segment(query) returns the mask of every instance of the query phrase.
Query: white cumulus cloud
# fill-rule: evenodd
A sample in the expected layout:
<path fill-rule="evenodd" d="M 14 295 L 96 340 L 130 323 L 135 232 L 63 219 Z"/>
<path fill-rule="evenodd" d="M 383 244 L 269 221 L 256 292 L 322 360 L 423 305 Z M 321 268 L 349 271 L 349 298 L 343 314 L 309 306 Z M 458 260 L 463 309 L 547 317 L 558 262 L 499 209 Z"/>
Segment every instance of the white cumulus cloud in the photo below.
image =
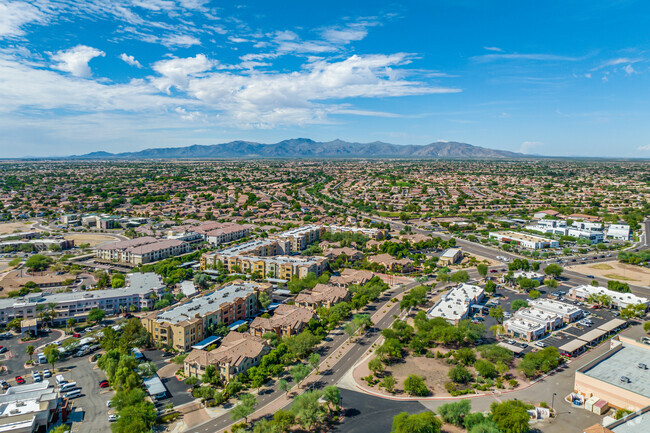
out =
<path fill-rule="evenodd" d="M 216 63 L 207 58 L 204 54 L 198 54 L 194 57 L 186 58 L 178 58 L 167 60 L 163 60 L 156 62 L 152 68 L 162 76 L 151 80 L 158 89 L 168 92 L 171 87 L 177 87 L 178 89 L 185 90 L 189 84 L 190 77 L 212 69 Z"/>
<path fill-rule="evenodd" d="M 22 27 L 27 24 L 34 22 L 39 22 L 45 20 L 46 16 L 42 11 L 32 4 L 25 2 L 18 1 L 8 2 L 2 1 L 0 4 L 0 38 L 7 37 L 21 36 L 25 33 Z"/>
<path fill-rule="evenodd" d="M 79 45 L 68 50 L 62 50 L 52 55 L 52 60 L 59 62 L 51 66 L 52 68 L 66 72 L 70 72 L 72 75 L 80 77 L 89 77 L 91 74 L 91 70 L 88 64 L 93 58 L 101 56 L 101 57 L 106 56 L 104 52 L 95 48 L 83 45 Z"/>
<path fill-rule="evenodd" d="M 131 66 L 133 66 L 138 68 L 142 68 L 142 64 L 131 55 L 127 55 L 126 53 L 122 53 L 119 57 L 123 61 Z"/>

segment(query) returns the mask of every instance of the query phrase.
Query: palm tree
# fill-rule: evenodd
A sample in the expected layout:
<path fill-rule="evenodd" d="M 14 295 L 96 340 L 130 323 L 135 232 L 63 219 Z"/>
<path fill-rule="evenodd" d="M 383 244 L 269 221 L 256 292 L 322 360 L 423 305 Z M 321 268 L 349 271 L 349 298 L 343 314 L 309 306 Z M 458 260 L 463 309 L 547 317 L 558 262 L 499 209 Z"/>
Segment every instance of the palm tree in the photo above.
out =
<path fill-rule="evenodd" d="M 28 345 L 26 348 L 26 353 L 29 357 L 30 361 L 32 361 L 32 357 L 35 351 L 35 347 L 32 345 Z"/>
<path fill-rule="evenodd" d="M 50 324 L 52 324 L 54 319 L 55 318 L 56 318 L 58 314 L 56 310 L 57 303 L 50 302 L 48 305 L 49 313 L 48 313 Z"/>
<path fill-rule="evenodd" d="M 74 318 L 70 317 L 72 318 L 68 318 L 66 322 L 66 334 L 70 333 L 69 332 L 69 329 L 73 326 L 74 326 L 76 322 Z"/>

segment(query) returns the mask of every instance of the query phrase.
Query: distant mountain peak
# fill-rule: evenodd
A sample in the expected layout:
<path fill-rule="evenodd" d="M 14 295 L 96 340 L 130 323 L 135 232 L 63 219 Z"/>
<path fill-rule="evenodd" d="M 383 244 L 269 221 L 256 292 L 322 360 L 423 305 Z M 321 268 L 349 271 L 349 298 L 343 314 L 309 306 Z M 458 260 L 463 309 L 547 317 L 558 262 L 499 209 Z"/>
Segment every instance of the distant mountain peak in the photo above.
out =
<path fill-rule="evenodd" d="M 327 142 L 318 142 L 308 138 L 292 138 L 275 143 L 267 144 L 245 141 L 239 141 L 210 145 L 192 145 L 184 147 L 160 148 L 152 148 L 136 152 L 114 153 L 102 151 L 93 152 L 85 155 L 77 155 L 68 157 L 74 159 L 209 159 L 232 158 L 395 158 L 418 159 L 448 158 L 501 159 L 527 157 L 524 154 L 475 146 L 467 143 L 439 141 L 424 145 L 399 145 L 377 141 L 369 143 L 348 142 L 338 139 Z"/>

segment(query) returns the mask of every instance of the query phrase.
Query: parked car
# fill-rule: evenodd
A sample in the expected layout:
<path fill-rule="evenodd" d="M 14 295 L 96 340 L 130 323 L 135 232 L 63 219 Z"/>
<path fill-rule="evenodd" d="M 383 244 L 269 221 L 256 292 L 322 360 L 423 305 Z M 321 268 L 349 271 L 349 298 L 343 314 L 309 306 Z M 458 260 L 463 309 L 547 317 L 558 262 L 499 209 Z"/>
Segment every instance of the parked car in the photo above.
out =
<path fill-rule="evenodd" d="M 0 382 L 0 386 L 5 390 L 9 388 L 10 386 L 5 380 L 1 380 Z"/>
<path fill-rule="evenodd" d="M 541 348 L 545 348 L 546 346 L 546 344 L 540 341 L 534 343 L 535 345 L 536 346 Z"/>
<path fill-rule="evenodd" d="M 0 354 L 7 352 L 9 350 L 6 347 L 2 346 L 0 346 Z"/>
<path fill-rule="evenodd" d="M 16 376 L 15 379 L 18 384 L 22 384 L 25 383 L 25 379 L 20 376 Z"/>
<path fill-rule="evenodd" d="M 99 387 L 102 388 L 108 388 L 109 386 L 109 382 L 107 380 L 103 380 L 99 382 Z"/>
<path fill-rule="evenodd" d="M 71 335 L 73 336 L 71 337 L 77 338 L 81 338 L 81 334 L 79 333 L 75 333 Z"/>
<path fill-rule="evenodd" d="M 109 422 L 113 422 L 117 421 L 118 417 L 116 414 L 109 414 L 108 419 Z"/>
<path fill-rule="evenodd" d="M 43 371 L 43 377 L 48 378 L 52 376 L 51 372 L 49 371 L 51 370 L 46 369 L 44 370 Z"/>

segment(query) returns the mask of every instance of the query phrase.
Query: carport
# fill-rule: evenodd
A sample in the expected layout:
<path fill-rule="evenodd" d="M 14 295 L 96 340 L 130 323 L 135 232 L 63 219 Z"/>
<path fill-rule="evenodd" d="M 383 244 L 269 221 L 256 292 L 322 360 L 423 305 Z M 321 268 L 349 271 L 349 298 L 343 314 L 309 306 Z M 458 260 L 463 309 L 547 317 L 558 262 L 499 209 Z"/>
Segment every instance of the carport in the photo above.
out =
<path fill-rule="evenodd" d="M 608 336 L 616 333 L 622 329 L 628 323 L 626 321 L 621 319 L 615 318 L 605 323 L 597 328 L 606 332 Z"/>
<path fill-rule="evenodd" d="M 521 354 L 525 349 L 522 347 L 514 345 L 509 344 L 505 342 L 499 342 L 498 345 L 499 346 L 503 347 L 513 352 L 517 357 L 521 355 Z"/>
<path fill-rule="evenodd" d="M 583 335 L 578 337 L 579 339 L 584 341 L 590 346 L 594 346 L 602 341 L 606 337 L 607 331 L 600 329 L 594 329 Z"/>
<path fill-rule="evenodd" d="M 579 339 L 575 339 L 558 348 L 561 354 L 565 353 L 571 357 L 575 357 L 586 350 L 585 348 L 588 343 Z"/>

